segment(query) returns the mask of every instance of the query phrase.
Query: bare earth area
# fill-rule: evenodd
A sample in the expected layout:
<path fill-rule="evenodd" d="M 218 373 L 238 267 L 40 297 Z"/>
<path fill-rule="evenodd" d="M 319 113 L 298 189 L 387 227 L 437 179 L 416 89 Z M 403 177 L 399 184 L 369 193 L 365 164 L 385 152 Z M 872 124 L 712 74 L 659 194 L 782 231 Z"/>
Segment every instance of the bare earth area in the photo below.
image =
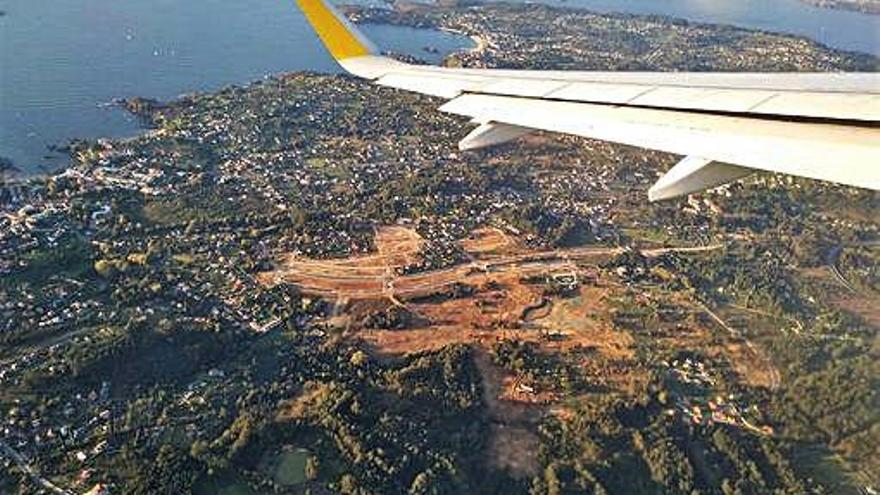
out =
<path fill-rule="evenodd" d="M 627 290 L 625 285 L 598 269 L 598 264 L 623 251 L 619 249 L 595 247 L 540 251 L 526 248 L 514 237 L 495 227 L 478 229 L 459 242 L 470 258 L 468 262 L 447 268 L 401 275 L 399 269 L 418 262 L 424 240 L 413 230 L 399 225 L 377 228 L 374 254 L 338 259 L 312 259 L 290 255 L 278 256 L 276 270 L 259 275 L 258 280 L 268 286 L 291 282 L 305 293 L 337 303 L 329 323 L 343 329 L 347 338 L 360 339 L 377 355 L 390 358 L 411 353 L 436 350 L 452 344 L 469 344 L 475 347 L 475 363 L 480 371 L 492 426 L 489 454 L 492 464 L 523 477 L 534 476 L 539 468 L 536 424 L 543 414 L 550 413 L 565 417 L 569 413 L 556 393 L 523 383 L 522 378 L 492 363 L 492 346 L 504 340 L 535 343 L 542 352 L 568 358 L 597 390 L 629 396 L 644 390 L 650 372 L 636 357 L 634 335 L 613 325 L 613 301 Z M 687 325 L 656 332 L 650 336 L 655 345 L 677 349 L 702 348 L 712 357 L 724 355 L 745 383 L 772 387 L 775 371 L 755 365 L 755 352 L 748 342 L 733 334 L 718 340 L 719 333 L 695 317 L 704 311 L 685 299 L 679 302 L 691 315 Z M 392 328 L 365 327 L 370 315 L 401 309 L 410 317 L 406 323 Z M 576 280 L 574 292 L 564 297 L 548 295 L 547 289 L 560 280 Z M 641 252 L 648 257 L 670 251 L 699 252 L 718 246 L 655 249 Z"/>

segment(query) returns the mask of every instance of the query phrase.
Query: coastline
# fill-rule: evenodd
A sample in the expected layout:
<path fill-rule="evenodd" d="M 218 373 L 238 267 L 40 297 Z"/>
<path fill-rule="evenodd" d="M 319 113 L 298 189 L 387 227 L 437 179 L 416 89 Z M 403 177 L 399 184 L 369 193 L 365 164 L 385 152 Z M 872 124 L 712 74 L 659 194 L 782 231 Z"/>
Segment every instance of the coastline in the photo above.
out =
<path fill-rule="evenodd" d="M 204 78 L 187 76 L 194 64 L 183 61 L 163 61 L 165 71 L 160 83 L 131 81 L 122 75 L 118 86 L 97 87 L 88 77 L 73 72 L 65 73 L 66 85 L 71 88 L 87 88 L 93 95 L 88 99 L 70 97 L 65 93 L 55 97 L 53 90 L 28 89 L 26 96 L 38 102 L 30 106 L 24 98 L 21 105 L 10 105 L 11 110 L 22 113 L 20 117 L 9 117 L 11 112 L 0 115 L 0 126 L 9 134 L 0 147 L 0 157 L 7 158 L 19 169 L 17 175 L 23 177 L 50 176 L 69 167 L 73 158 L 64 150 L 70 143 L 81 140 L 94 141 L 105 138 L 121 139 L 139 137 L 149 126 L 144 126 L 142 112 L 124 108 L 125 104 L 132 104 L 135 110 L 175 99 L 192 93 L 211 93 L 235 86 L 248 85 L 264 80 L 267 76 L 303 71 L 337 73 L 342 72 L 331 59 L 318 50 L 301 54 L 292 50 L 276 50 L 282 55 L 293 55 L 290 60 L 260 71 L 224 69 L 214 76 Z M 421 29 L 379 25 L 379 33 L 372 34 L 382 47 L 418 58 L 427 57 L 431 63 L 439 63 L 445 56 L 470 49 L 473 43 L 464 35 L 453 38 L 443 31 L 428 27 Z M 227 65 L 254 65 L 247 60 Z M 120 68 L 132 62 L 120 59 Z M 156 63 L 151 54 L 145 64 Z M 17 94 L 10 81 L 10 95 Z M 41 119 L 41 115 L 50 115 L 49 119 Z M 277 56 L 271 55 L 268 64 Z M 53 113 L 54 107 L 62 110 Z"/>
<path fill-rule="evenodd" d="M 880 2 L 874 1 L 869 1 L 866 3 L 855 2 L 848 0 L 799 0 L 805 4 L 824 9 L 854 12 L 864 14 L 880 16 Z M 880 17 L 877 22 L 880 23 Z"/>
<path fill-rule="evenodd" d="M 509 49 L 509 45 L 504 45 L 504 33 L 484 29 L 476 30 L 446 25 L 441 21 L 432 21 L 431 25 L 419 24 L 407 24 L 398 20 L 381 19 L 369 21 L 377 24 L 390 26 L 399 25 L 436 31 L 469 38 L 473 46 L 461 47 L 445 52 L 446 57 L 460 57 L 465 62 L 481 59 L 499 58 L 494 52 Z M 870 53 L 849 51 L 832 47 L 808 37 L 774 31 L 763 31 L 732 26 L 731 24 L 694 22 L 672 15 L 657 16 L 642 14 L 621 14 L 595 13 L 602 16 L 606 16 L 610 19 L 643 18 L 650 20 L 656 18 L 667 19 L 675 24 L 684 23 L 694 28 L 706 26 L 722 31 L 732 29 L 764 33 L 775 36 L 789 37 L 818 45 L 838 53 L 847 53 L 871 56 L 876 60 L 876 56 Z M 116 110 L 98 116 L 93 108 L 84 108 L 83 113 L 89 115 L 90 121 L 79 120 L 59 139 L 55 136 L 47 137 L 46 143 L 63 144 L 84 135 L 86 139 L 97 139 L 101 137 L 113 135 L 114 129 L 106 127 L 100 128 L 90 126 L 92 121 L 97 122 L 96 126 L 101 126 L 110 117 L 116 119 Z M 45 163 L 47 169 L 63 169 L 65 157 L 60 157 L 57 164 L 50 164 L 39 158 L 42 153 L 41 149 L 33 153 L 34 159 L 24 159 L 18 156 L 11 157 L 19 168 L 22 175 L 36 175 L 46 172 L 35 164 Z M 433 9 L 448 10 L 450 7 L 436 7 L 420 5 L 404 11 L 396 10 L 394 15 L 406 16 L 410 10 L 418 17 Z M 594 12 L 588 8 L 570 5 L 554 5 L 548 7 L 574 13 L 583 12 Z M 192 86 L 174 93 L 179 94 L 192 90 L 199 91 L 213 91 L 220 88 L 209 87 L 205 88 Z M 834 2 L 839 0 L 799 0 L 811 4 Z M 233 84 L 246 84 L 258 78 L 240 80 Z M 531 62 L 523 59 L 516 62 L 523 68 Z M 300 69 L 297 67 L 274 72 L 279 73 Z M 544 55 L 538 54 L 534 62 L 539 63 Z M 113 94 L 107 97 L 112 99 L 119 98 L 119 94 Z M 143 129 L 139 127 L 132 133 L 140 133 Z M 793 53 L 797 54 L 798 47 L 792 47 Z M 141 90 L 146 94 L 150 94 L 151 89 Z M 502 4 L 486 3 L 486 7 Z M 416 44 L 429 45 L 430 41 Z M 880 69 L 878 62 L 873 71 Z M 99 107 L 104 108 L 107 104 L 101 103 Z M 420 52 L 414 56 L 424 55 Z"/>
<path fill-rule="evenodd" d="M 471 49 L 449 53 L 476 62 L 477 58 L 506 58 L 505 51 L 510 52 L 509 39 L 518 37 L 513 30 L 498 28 L 505 20 L 472 15 L 477 11 L 491 10 L 493 14 L 512 15 L 522 9 L 534 9 L 541 14 L 551 12 L 560 15 L 589 17 L 593 23 L 585 24 L 590 32 L 584 36 L 601 36 L 605 30 L 629 29 L 626 24 L 667 25 L 670 29 L 702 33 L 706 40 L 695 46 L 686 46 L 681 50 L 699 59 L 697 51 L 721 48 L 725 51 L 748 50 L 752 47 L 740 42 L 748 38 L 775 45 L 782 51 L 799 54 L 793 60 L 792 67 L 782 69 L 772 64 L 765 68 L 747 67 L 751 70 L 763 70 L 771 72 L 780 70 L 795 71 L 804 70 L 870 72 L 880 71 L 880 56 L 868 51 L 849 50 L 832 46 L 808 36 L 771 30 L 743 27 L 732 24 L 695 21 L 673 15 L 638 14 L 615 12 L 604 12 L 573 5 L 552 5 L 540 2 L 524 4 L 490 2 L 466 9 L 455 7 L 428 5 L 405 9 L 372 9 L 368 7 L 352 6 L 352 10 L 359 22 L 400 26 L 430 28 L 470 38 L 475 46 Z M 635 70 L 631 68 L 563 66 L 544 67 L 542 59 L 552 56 L 542 51 L 542 55 L 532 60 L 538 67 L 527 67 L 528 61 L 517 60 L 516 68 L 550 68 L 562 70 Z M 802 56 L 805 50 L 826 60 L 825 68 L 809 67 L 810 62 L 803 63 Z M 699 71 L 716 64 L 707 60 Z M 744 70 L 749 64 L 745 64 L 743 68 L 729 67 L 721 70 Z M 723 37 L 726 41 L 712 41 L 717 36 Z M 684 66 L 674 70 L 687 70 Z M 604 25 L 596 27 L 595 21 Z M 476 65 L 484 66 L 485 60 Z"/>
<path fill-rule="evenodd" d="M 488 37 L 482 33 L 470 33 L 463 30 L 442 26 L 435 27 L 436 30 L 454 35 L 466 37 L 470 39 L 474 43 L 473 47 L 466 50 L 459 50 L 451 53 L 448 55 L 453 55 L 456 53 L 466 53 L 478 55 L 481 54 L 487 50 L 489 46 Z"/>
<path fill-rule="evenodd" d="M 469 49 L 469 53 L 476 54 L 482 54 L 489 46 L 487 37 L 481 34 L 475 34 L 468 37 L 475 42 L 475 47 L 470 50 Z"/>

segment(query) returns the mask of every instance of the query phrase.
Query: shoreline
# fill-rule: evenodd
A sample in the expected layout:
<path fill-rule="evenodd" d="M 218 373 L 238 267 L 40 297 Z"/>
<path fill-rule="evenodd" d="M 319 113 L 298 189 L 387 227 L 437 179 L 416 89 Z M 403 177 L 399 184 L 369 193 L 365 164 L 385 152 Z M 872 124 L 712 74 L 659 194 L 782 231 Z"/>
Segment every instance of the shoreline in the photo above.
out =
<path fill-rule="evenodd" d="M 63 172 L 70 167 L 76 164 L 76 157 L 64 151 L 70 144 L 79 141 L 87 141 L 137 139 L 152 130 L 149 125 L 144 125 L 143 119 L 144 113 L 138 111 L 138 106 L 161 105 L 190 95 L 215 93 L 234 86 L 248 86 L 264 80 L 268 77 L 280 77 L 288 74 L 302 72 L 320 72 L 328 74 L 341 74 L 342 70 L 323 69 L 313 65 L 302 69 L 294 65 L 247 79 L 219 84 L 209 83 L 208 86 L 179 88 L 172 91 L 173 95 L 167 98 L 143 97 L 138 93 L 121 96 L 114 94 L 109 96 L 95 106 L 102 111 L 131 118 L 134 122 L 132 132 L 124 132 L 122 136 L 115 135 L 120 126 L 97 133 L 92 133 L 88 123 L 84 125 L 80 122 L 70 127 L 64 137 L 56 140 L 45 140 L 36 152 L 25 155 L 19 153 L 15 158 L 7 157 L 15 166 L 15 180 L 26 180 L 34 178 L 48 178 Z M 456 33 L 434 27 L 396 26 L 385 22 L 378 25 L 400 28 L 412 28 L 422 31 L 447 35 L 457 35 L 464 39 L 469 37 L 464 33 Z M 466 53 L 472 48 L 468 42 L 468 46 L 454 47 L 443 44 L 439 45 L 440 62 L 448 56 L 458 53 Z M 52 162 L 44 158 L 46 146 L 53 148 L 57 155 Z M 422 48 L 414 48 L 410 55 L 417 57 L 423 55 Z M 11 180 L 8 172 L 0 167 L 0 174 L 5 174 L 7 184 Z M 4 153 L 0 150 L 0 159 L 8 159 Z M 427 40 L 424 46 L 433 46 Z M 134 104 L 134 108 L 125 108 L 130 104 Z M 460 44 L 466 44 L 466 40 L 462 39 Z M 93 105 L 85 105 L 91 109 Z"/>
<path fill-rule="evenodd" d="M 475 47 L 468 51 L 473 54 L 481 54 L 486 51 L 489 45 L 488 38 L 484 35 L 480 34 L 476 34 L 469 36 L 475 43 Z"/>
<path fill-rule="evenodd" d="M 475 9 L 509 8 L 521 8 L 534 7 L 578 15 L 589 15 L 613 20 L 626 19 L 636 19 L 650 21 L 660 20 L 673 25 L 683 25 L 696 29 L 707 29 L 721 32 L 730 31 L 754 35 L 759 35 L 805 43 L 833 54 L 856 58 L 865 58 L 873 60 L 874 66 L 869 70 L 859 70 L 855 72 L 880 72 L 880 52 L 850 49 L 838 47 L 810 36 L 787 31 L 774 30 L 767 28 L 748 27 L 728 22 L 716 22 L 697 20 L 673 14 L 658 14 L 595 10 L 588 7 L 568 4 L 558 4 L 543 2 L 515 3 L 495 2 L 478 3 Z M 462 8 L 429 4 L 410 9 L 377 9 L 361 6 L 351 6 L 358 17 L 360 22 L 436 30 L 470 38 L 476 45 L 473 49 L 456 51 L 451 53 L 482 54 L 490 48 L 487 34 L 452 26 L 443 21 L 427 26 L 421 23 L 413 23 L 410 18 L 416 16 L 424 19 L 437 12 L 456 12 Z M 826 0 L 798 0 L 806 4 L 814 1 L 821 2 Z"/>
<path fill-rule="evenodd" d="M 441 32 L 469 38 L 474 44 L 474 46 L 465 50 L 457 50 L 449 53 L 446 57 L 448 57 L 457 53 L 465 53 L 477 55 L 481 54 L 489 48 L 488 36 L 483 33 L 471 34 L 462 30 L 441 26 L 425 29 L 435 29 Z M 386 25 L 394 25 L 396 24 L 386 23 Z"/>
<path fill-rule="evenodd" d="M 473 47 L 464 47 L 450 50 L 443 55 L 444 60 L 457 55 L 468 57 L 478 57 L 489 56 L 498 42 L 494 35 L 484 30 L 481 32 L 442 25 L 411 25 L 406 22 L 401 22 L 384 17 L 379 19 L 366 19 L 365 22 L 389 26 L 403 26 L 433 31 L 456 36 L 467 37 L 473 43 Z M 693 22 L 685 20 L 690 26 L 709 26 L 719 29 L 733 29 L 785 37 L 804 41 L 819 46 L 832 52 L 864 56 L 878 60 L 877 56 L 867 52 L 855 52 L 832 47 L 808 37 L 788 33 L 759 30 L 739 27 L 727 24 Z M 614 19 L 623 16 L 641 18 L 659 17 L 643 14 L 619 14 L 596 12 L 583 7 L 540 4 L 550 9 L 593 14 Z M 50 167 L 51 173 L 36 167 L 20 165 L 19 172 L 21 176 L 50 175 L 66 168 L 70 164 L 62 164 L 56 167 Z M 451 10 L 446 7 L 423 6 L 413 10 L 419 17 L 432 10 Z M 144 127 L 140 125 L 138 130 L 130 137 L 134 138 L 142 134 Z M 392 15 L 407 15 L 407 11 L 391 10 Z M 682 19 L 671 15 L 658 16 L 673 21 Z M 800 0 L 807 3 L 822 2 L 826 0 Z M 237 84 L 249 84 L 260 79 L 255 79 L 250 81 L 243 81 Z M 102 136 L 83 138 L 89 140 L 100 139 Z M 490 8 L 499 4 L 489 3 L 484 6 Z M 80 138 L 73 137 L 65 142 L 69 142 Z M 212 92 L 218 89 L 198 90 Z M 363 12 L 365 8 L 359 8 L 354 10 Z M 137 113 L 127 112 L 137 118 Z M 118 104 L 118 100 L 110 104 Z"/>
<path fill-rule="evenodd" d="M 875 15 L 880 16 L 880 2 L 870 2 L 866 4 L 844 0 L 799 0 L 803 3 L 812 6 L 824 9 L 860 13 L 858 14 Z"/>
<path fill-rule="evenodd" d="M 682 22 L 694 26 L 710 26 L 743 30 L 752 32 L 796 38 L 820 45 L 830 50 L 854 54 L 862 54 L 880 58 L 880 45 L 874 37 L 874 42 L 870 47 L 848 48 L 838 42 L 823 40 L 816 36 L 794 30 L 792 25 L 787 25 L 787 28 L 760 25 L 718 18 L 703 19 L 699 13 L 686 14 L 672 11 L 660 12 L 640 11 L 636 8 L 624 9 L 623 7 L 611 9 L 604 8 L 600 6 L 584 5 L 565 0 L 508 1 L 502 0 L 489 0 L 476 4 L 479 8 L 506 5 L 523 5 L 542 6 L 554 9 L 608 16 L 659 18 L 675 22 Z M 880 3 L 874 10 L 866 9 L 847 8 L 838 0 L 797 0 L 799 4 L 824 10 L 872 17 L 880 15 Z M 459 7 L 441 7 L 429 4 L 428 8 L 454 9 Z M 875 30 L 880 18 L 872 19 Z"/>

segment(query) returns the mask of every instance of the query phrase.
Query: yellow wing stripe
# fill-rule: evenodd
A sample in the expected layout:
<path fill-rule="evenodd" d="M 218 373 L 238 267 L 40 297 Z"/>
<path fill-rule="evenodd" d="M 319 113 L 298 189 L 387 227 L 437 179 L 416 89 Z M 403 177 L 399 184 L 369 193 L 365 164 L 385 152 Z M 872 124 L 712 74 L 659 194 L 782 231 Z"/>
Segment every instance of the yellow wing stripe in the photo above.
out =
<path fill-rule="evenodd" d="M 367 55 L 371 53 L 369 48 L 336 15 L 322 0 L 296 0 L 299 6 L 325 46 L 334 58 L 338 60 Z"/>

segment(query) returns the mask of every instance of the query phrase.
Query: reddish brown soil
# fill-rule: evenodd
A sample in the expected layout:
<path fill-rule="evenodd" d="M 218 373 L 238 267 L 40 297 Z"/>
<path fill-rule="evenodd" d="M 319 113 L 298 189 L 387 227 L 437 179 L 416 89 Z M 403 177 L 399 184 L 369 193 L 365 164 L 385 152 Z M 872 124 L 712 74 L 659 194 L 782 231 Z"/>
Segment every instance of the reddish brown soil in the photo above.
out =
<path fill-rule="evenodd" d="M 552 413 L 565 420 L 572 413 L 552 390 L 529 389 L 521 378 L 492 364 L 490 352 L 494 344 L 504 338 L 537 343 L 541 351 L 560 355 L 579 368 L 588 382 L 602 390 L 623 395 L 637 395 L 644 391 L 649 372 L 636 358 L 634 337 L 628 332 L 614 328 L 611 301 L 628 289 L 590 264 L 607 258 L 620 250 L 601 248 L 585 248 L 540 252 L 526 249 L 513 238 L 497 228 L 482 228 L 460 242 L 473 261 L 441 270 L 398 276 L 394 269 L 417 261 L 424 241 L 412 230 L 398 226 L 379 229 L 376 236 L 377 253 L 339 260 L 317 260 L 282 255 L 277 270 L 259 277 L 268 286 L 282 281 L 296 284 L 304 292 L 338 301 L 332 322 L 345 329 L 344 338 L 363 340 L 379 358 L 431 350 L 462 342 L 475 348 L 475 363 L 481 374 L 485 398 L 493 426 L 488 454 L 491 464 L 523 477 L 535 476 L 539 468 L 536 426 L 542 415 Z M 725 355 L 754 382 L 762 383 L 748 367 L 751 358 L 741 344 L 731 339 L 719 339 L 717 333 L 692 318 L 680 328 L 657 332 L 655 346 L 685 349 L 703 349 L 711 355 Z M 401 329 L 368 329 L 362 326 L 368 315 L 389 310 L 393 306 L 403 307 L 414 316 L 412 325 Z M 577 294 L 568 298 L 546 296 L 547 284 L 525 282 L 530 277 L 551 277 L 555 274 L 576 275 L 583 282 Z M 299 416 L 319 392 L 306 391 L 299 401 L 293 401 L 287 409 L 286 417 Z M 456 298 L 449 289 L 456 284 L 466 285 L 472 293 Z M 655 255 L 668 250 L 661 248 L 644 254 Z M 681 305 L 693 306 L 683 295 Z"/>
<path fill-rule="evenodd" d="M 493 227 L 488 227 L 475 230 L 469 237 L 460 241 L 460 244 L 465 251 L 474 254 L 501 254 L 508 249 L 515 248 L 517 244 L 516 240 L 497 228 Z"/>

